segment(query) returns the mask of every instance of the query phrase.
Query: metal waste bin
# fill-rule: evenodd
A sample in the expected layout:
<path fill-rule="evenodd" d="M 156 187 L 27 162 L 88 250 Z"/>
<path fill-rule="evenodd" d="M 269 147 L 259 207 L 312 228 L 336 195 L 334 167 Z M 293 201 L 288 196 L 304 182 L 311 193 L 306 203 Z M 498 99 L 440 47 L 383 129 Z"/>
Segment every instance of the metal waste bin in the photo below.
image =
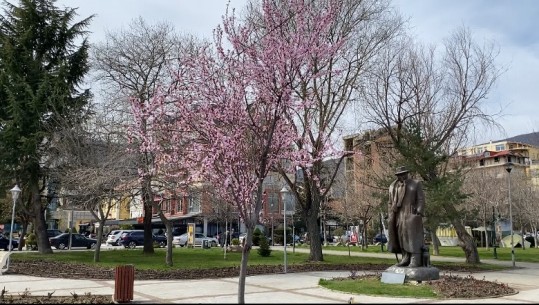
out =
<path fill-rule="evenodd" d="M 115 268 L 115 281 L 114 298 L 114 302 L 121 303 L 127 303 L 133 300 L 134 290 L 134 265 L 120 265 Z"/>
<path fill-rule="evenodd" d="M 202 240 L 202 248 L 206 249 L 210 248 L 210 245 L 208 240 Z"/>

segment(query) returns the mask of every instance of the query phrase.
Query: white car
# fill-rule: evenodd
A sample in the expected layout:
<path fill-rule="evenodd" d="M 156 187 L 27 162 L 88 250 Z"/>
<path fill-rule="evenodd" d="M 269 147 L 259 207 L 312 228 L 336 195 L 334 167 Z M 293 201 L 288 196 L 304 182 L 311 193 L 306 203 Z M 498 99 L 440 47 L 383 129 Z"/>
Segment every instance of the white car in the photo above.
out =
<path fill-rule="evenodd" d="M 240 245 L 244 245 L 244 241 L 247 235 L 247 233 L 241 233 L 238 238 L 239 240 Z"/>
<path fill-rule="evenodd" d="M 117 246 L 121 244 L 118 243 L 122 234 L 128 232 L 133 231 L 131 230 L 113 230 L 108 234 L 106 242 L 107 245 Z"/>
<path fill-rule="evenodd" d="M 212 247 L 217 247 L 218 243 L 217 239 L 212 237 L 208 237 L 201 233 L 195 233 L 194 247 L 195 246 L 202 246 L 203 240 L 208 240 Z M 174 245 L 178 245 L 182 247 L 187 245 L 188 237 L 188 233 L 185 233 L 178 236 L 174 236 L 173 239 L 173 243 Z"/>

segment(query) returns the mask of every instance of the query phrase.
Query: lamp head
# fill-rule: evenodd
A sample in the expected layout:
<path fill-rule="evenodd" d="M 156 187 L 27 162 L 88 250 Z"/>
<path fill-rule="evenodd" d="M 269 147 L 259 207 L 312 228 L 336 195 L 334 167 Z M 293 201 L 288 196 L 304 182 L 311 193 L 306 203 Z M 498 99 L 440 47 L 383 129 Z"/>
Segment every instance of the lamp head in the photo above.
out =
<path fill-rule="evenodd" d="M 287 190 L 289 189 L 285 187 L 287 186 L 282 186 L 284 187 L 280 190 L 281 191 L 279 192 L 284 194 L 290 192 Z"/>
<path fill-rule="evenodd" d="M 511 172 L 513 167 L 513 163 L 512 162 L 508 162 L 505 164 L 505 168 L 508 173 L 510 173 Z"/>
<path fill-rule="evenodd" d="M 21 194 L 21 189 L 17 186 L 19 185 L 15 185 L 10 191 L 12 195 L 13 200 L 16 201 L 18 199 L 20 192 Z"/>

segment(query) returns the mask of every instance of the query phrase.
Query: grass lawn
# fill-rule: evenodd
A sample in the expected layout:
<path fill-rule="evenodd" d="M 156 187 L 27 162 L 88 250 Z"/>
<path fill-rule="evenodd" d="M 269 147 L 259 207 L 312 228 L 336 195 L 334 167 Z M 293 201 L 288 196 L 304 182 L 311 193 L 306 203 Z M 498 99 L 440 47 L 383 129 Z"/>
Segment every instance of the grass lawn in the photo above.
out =
<path fill-rule="evenodd" d="M 227 252 L 225 257 L 223 249 L 219 248 L 201 249 L 203 248 L 173 248 L 173 267 L 169 267 L 165 265 L 165 259 L 166 249 L 163 248 L 155 249 L 155 255 L 143 255 L 141 248 L 132 250 L 121 249 L 115 250 L 106 250 L 100 252 L 100 261 L 97 265 L 109 267 L 113 267 L 122 264 L 134 264 L 137 269 L 198 269 L 228 267 L 235 267 L 240 265 L 241 261 L 241 253 L 235 252 Z M 93 251 L 84 251 L 54 250 L 53 255 L 42 255 L 36 252 L 12 253 L 14 259 L 21 260 L 46 260 L 82 263 L 93 263 Z M 351 257 L 340 255 L 324 255 L 324 261 L 319 264 L 381 264 L 389 266 L 394 264 L 394 260 L 378 258 Z M 250 253 L 248 261 L 249 265 L 279 265 L 283 264 L 284 259 L 282 251 L 273 251 L 269 257 L 261 257 L 254 248 Z M 287 262 L 289 266 L 296 264 L 306 264 L 309 254 L 289 251 L 287 254 Z"/>
<path fill-rule="evenodd" d="M 351 279 L 333 280 L 320 279 L 319 284 L 324 287 L 333 290 L 351 293 L 355 294 L 368 295 L 399 297 L 430 298 L 434 298 L 438 296 L 433 290 L 431 286 L 423 285 L 418 285 L 407 283 L 403 285 L 399 285 L 383 283 L 377 278 L 372 278 Z"/>
<path fill-rule="evenodd" d="M 227 252 L 225 257 L 222 247 L 208 249 L 196 248 L 173 248 L 173 267 L 165 266 L 165 259 L 166 249 L 162 248 L 155 249 L 155 255 L 143 255 L 141 248 L 130 250 L 126 249 L 104 250 L 100 251 L 100 261 L 95 265 L 106 267 L 113 267 L 124 264 L 133 264 L 138 269 L 166 270 L 171 269 L 202 269 L 228 267 L 236 267 L 240 265 L 241 259 L 241 253 L 235 252 Z M 65 250 L 55 250 L 52 255 L 42 255 L 36 252 L 16 252 L 12 253 L 14 259 L 21 260 L 46 260 L 80 263 L 93 264 L 94 251 L 77 250 L 73 251 Z M 391 266 L 395 263 L 395 259 L 341 255 L 334 255 L 324 254 L 324 261 L 316 264 L 334 265 L 353 264 L 367 264 Z M 273 251 L 269 257 L 261 257 L 254 248 L 250 253 L 248 263 L 250 265 L 282 265 L 284 260 L 284 251 Z M 303 253 L 287 251 L 287 262 L 289 266 L 297 264 L 307 264 L 308 253 Z M 494 265 L 482 264 L 478 267 L 485 270 L 499 270 L 505 267 Z M 437 262 L 436 267 L 443 269 L 444 266 L 454 266 L 463 264 L 450 262 Z M 340 247 L 344 250 L 348 248 Z"/>
<path fill-rule="evenodd" d="M 515 261 L 539 263 L 539 248 L 515 248 Z M 464 251 L 459 247 L 439 247 L 440 256 L 459 257 L 464 257 Z M 387 253 L 387 247 L 383 246 L 383 252 L 380 245 L 369 245 L 367 249 L 362 250 L 361 247 L 353 246 L 349 247 L 351 252 L 378 253 Z M 497 258 L 499 260 L 511 261 L 511 248 L 496 248 Z M 488 250 L 483 247 L 478 247 L 478 252 L 481 259 L 494 259 L 494 249 L 490 246 Z M 323 249 L 331 250 L 348 251 L 348 246 L 324 246 Z M 302 248 L 309 248 L 305 245 L 301 245 Z M 432 246 L 430 246 L 430 252 L 432 256 Z"/>

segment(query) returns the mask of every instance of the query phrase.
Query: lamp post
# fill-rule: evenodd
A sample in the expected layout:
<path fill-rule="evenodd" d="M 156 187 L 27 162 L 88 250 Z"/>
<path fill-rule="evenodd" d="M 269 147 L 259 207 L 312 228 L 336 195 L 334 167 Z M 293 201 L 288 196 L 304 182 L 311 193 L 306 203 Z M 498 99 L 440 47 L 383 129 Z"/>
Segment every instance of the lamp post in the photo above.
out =
<path fill-rule="evenodd" d="M 493 240 L 493 244 L 492 242 L 493 249 L 493 253 L 494 259 L 497 259 L 497 249 L 496 251 L 497 245 L 496 222 L 495 211 L 495 207 L 493 206 L 492 220 L 493 226 L 493 233 L 494 231 Z"/>
<path fill-rule="evenodd" d="M 14 223 L 15 213 L 15 209 L 17 200 L 21 191 L 17 184 L 10 191 L 12 195 L 13 204 L 12 211 L 11 223 L 9 241 L 8 248 L 9 250 L 7 262 L 6 267 L 7 265 L 7 269 L 9 269 L 10 257 L 13 246 L 12 244 L 13 234 Z"/>
<path fill-rule="evenodd" d="M 505 164 L 505 168 L 508 173 L 508 196 L 509 208 L 510 224 L 511 244 L 511 250 L 512 266 L 515 267 L 515 262 L 514 243 L 513 228 L 512 213 L 511 192 L 511 184 L 510 175 L 513 167 L 513 163 L 512 162 L 508 162 Z"/>
<path fill-rule="evenodd" d="M 286 232 L 286 195 L 288 192 L 288 190 L 284 185 L 280 192 L 281 194 L 281 200 L 283 204 L 284 224 L 284 243 L 283 241 L 284 247 L 284 273 L 287 273 L 287 251 Z"/>
<path fill-rule="evenodd" d="M 273 215 L 274 210 L 273 206 L 274 206 L 272 201 L 271 206 L 271 212 L 270 210 L 271 216 L 271 236 L 272 246 L 274 246 L 274 213 Z"/>

